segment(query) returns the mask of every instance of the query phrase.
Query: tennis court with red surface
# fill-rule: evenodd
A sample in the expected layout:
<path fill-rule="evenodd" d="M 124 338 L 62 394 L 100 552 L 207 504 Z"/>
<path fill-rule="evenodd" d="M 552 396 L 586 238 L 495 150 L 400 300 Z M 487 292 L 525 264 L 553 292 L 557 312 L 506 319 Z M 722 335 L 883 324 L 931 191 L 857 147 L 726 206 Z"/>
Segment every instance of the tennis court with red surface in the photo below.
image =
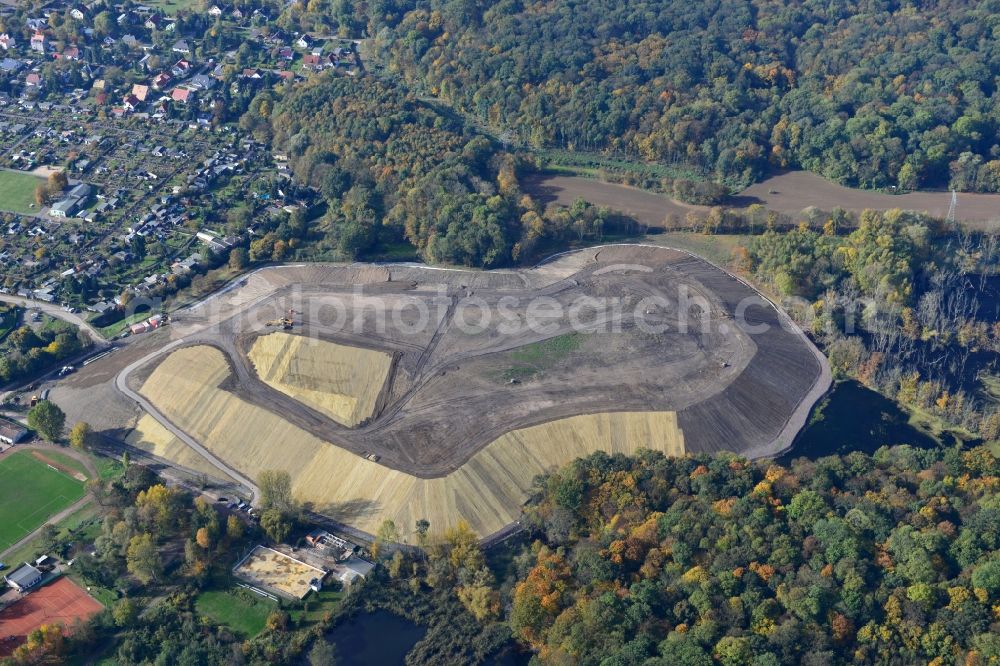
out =
<path fill-rule="evenodd" d="M 32 591 L 25 597 L 0 612 L 0 658 L 8 656 L 25 641 L 28 634 L 33 630 L 44 624 L 62 624 L 66 632 L 71 631 L 74 622 L 78 619 L 86 620 L 104 608 L 84 590 L 66 577 L 62 577 L 49 584 Z"/>

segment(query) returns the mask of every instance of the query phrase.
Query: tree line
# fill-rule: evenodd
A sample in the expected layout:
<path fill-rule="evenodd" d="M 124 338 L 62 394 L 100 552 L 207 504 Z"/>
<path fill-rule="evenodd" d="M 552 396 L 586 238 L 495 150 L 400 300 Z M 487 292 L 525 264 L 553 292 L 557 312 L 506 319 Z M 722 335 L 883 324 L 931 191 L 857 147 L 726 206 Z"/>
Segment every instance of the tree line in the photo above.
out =
<path fill-rule="evenodd" d="M 777 6 L 760 0 L 691 3 L 680 0 L 649 0 L 611 4 L 599 0 L 479 3 L 462 0 L 382 0 L 368 3 L 326 2 L 292 3 L 281 16 L 282 24 L 322 32 L 369 35 L 375 61 L 419 93 L 438 98 L 518 146 L 601 153 L 626 159 L 686 165 L 732 187 L 745 186 L 773 168 L 803 167 L 844 184 L 872 188 L 955 187 L 963 191 L 1000 191 L 997 90 L 993 74 L 1000 66 L 1000 48 L 991 22 L 999 9 L 995 0 L 922 3 L 832 3 L 810 0 Z"/>

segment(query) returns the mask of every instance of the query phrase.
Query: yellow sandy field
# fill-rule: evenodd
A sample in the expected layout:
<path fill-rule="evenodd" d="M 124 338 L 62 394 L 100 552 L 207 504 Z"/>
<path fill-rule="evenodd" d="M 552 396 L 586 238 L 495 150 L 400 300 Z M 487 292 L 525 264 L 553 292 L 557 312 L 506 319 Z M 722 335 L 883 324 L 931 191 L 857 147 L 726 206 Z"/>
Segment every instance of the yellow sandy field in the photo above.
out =
<path fill-rule="evenodd" d="M 259 586 L 281 592 L 297 599 L 302 599 L 309 591 L 312 578 L 322 578 L 324 572 L 272 549 L 258 545 L 235 569 L 236 574 Z"/>
<path fill-rule="evenodd" d="M 321 412 L 345 426 L 353 427 L 371 416 L 390 369 L 392 358 L 385 353 L 287 334 L 282 332 L 275 332 L 256 339 L 248 355 L 263 382 Z"/>
<path fill-rule="evenodd" d="M 149 415 L 143 415 L 132 432 L 126 437 L 126 443 L 141 449 L 194 471 L 229 482 L 236 483 L 233 479 L 218 469 L 198 453 L 185 444 Z"/>
<path fill-rule="evenodd" d="M 465 519 L 480 536 L 491 534 L 517 519 L 534 477 L 598 450 L 630 454 L 643 448 L 660 450 L 671 455 L 683 455 L 684 441 L 674 412 L 628 412 L 581 415 L 507 433 L 480 451 L 458 470 L 440 479 L 421 479 L 374 463 L 320 440 L 266 410 L 250 404 L 217 387 L 230 373 L 223 354 L 214 348 L 202 346 L 181 349 L 170 354 L 151 375 L 141 390 L 165 415 L 223 459 L 254 479 L 266 469 L 285 469 L 292 475 L 294 495 L 314 508 L 372 534 L 384 518 L 391 518 L 405 536 L 419 518 L 427 519 L 436 533 Z"/>

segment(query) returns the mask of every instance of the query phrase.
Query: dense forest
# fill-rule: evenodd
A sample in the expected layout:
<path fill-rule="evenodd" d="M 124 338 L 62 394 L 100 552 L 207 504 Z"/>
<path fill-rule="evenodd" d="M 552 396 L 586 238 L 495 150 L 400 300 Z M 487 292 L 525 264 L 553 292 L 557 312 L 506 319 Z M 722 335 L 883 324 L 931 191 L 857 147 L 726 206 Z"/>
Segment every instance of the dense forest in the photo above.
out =
<path fill-rule="evenodd" d="M 27 377 L 42 370 L 50 367 L 84 350 L 91 343 L 87 337 L 79 333 L 71 326 L 59 322 L 37 330 L 28 325 L 14 327 L 5 332 L 1 329 L 3 317 L 17 317 L 17 309 L 0 313 L 0 384 Z"/>
<path fill-rule="evenodd" d="M 517 239 L 516 180 L 512 156 L 497 152 L 488 140 L 473 133 L 460 121 L 371 77 L 357 80 L 325 76 L 296 87 L 275 101 L 266 92 L 253 101 L 243 124 L 254 128 L 268 121 L 276 145 L 284 148 L 297 181 L 317 187 L 331 205 L 323 224 L 340 251 L 353 257 L 381 243 L 407 240 L 425 253 L 427 260 L 490 266 L 509 261 L 511 248 Z"/>
<path fill-rule="evenodd" d="M 1000 597 L 1000 545 L 996 485 L 1000 464 L 986 449 L 921 451 L 899 446 L 868 455 L 856 454 L 811 462 L 800 458 L 789 469 L 765 462 L 750 464 L 736 458 L 668 459 L 654 453 L 633 460 L 594 455 L 550 477 L 527 519 L 543 536 L 532 546 L 514 586 L 510 620 L 517 636 L 539 650 L 543 662 L 634 664 L 720 664 L 954 663 L 964 656 L 976 664 L 1000 657 L 996 608 Z"/>
<path fill-rule="evenodd" d="M 1000 69 L 1000 50 L 996 31 L 1000 7 L 998 0 L 800 2 L 645 0 L 623 3 L 582 0 L 477 2 L 466 0 L 385 0 L 363 3 L 317 0 L 290 4 L 281 21 L 302 29 L 373 37 L 373 50 L 387 71 L 423 95 L 442 100 L 512 144 L 532 148 L 566 148 L 640 160 L 689 165 L 731 185 L 746 185 L 774 167 L 802 167 L 846 184 L 872 188 L 950 186 L 969 191 L 999 191 L 1000 182 L 998 93 L 994 73 Z"/>
<path fill-rule="evenodd" d="M 530 537 L 488 566 L 476 548 L 454 533 L 426 555 L 394 553 L 375 593 L 378 605 L 407 614 L 416 593 L 430 599 L 448 589 L 483 626 L 482 645 L 502 637 L 501 624 L 543 664 L 678 666 L 812 664 L 986 664 L 1000 658 L 1000 506 L 997 491 L 1000 462 L 987 448 L 921 450 L 900 446 L 811 461 L 802 457 L 786 467 L 766 461 L 751 463 L 733 456 L 668 458 L 651 451 L 633 458 L 596 453 L 537 481 L 538 494 L 526 508 L 522 523 Z M 454 643 L 465 631 L 426 640 L 409 656 L 407 664 L 449 663 L 440 652 L 461 653 Z M 468 644 L 463 662 L 478 662 L 477 652 Z M 456 629 L 468 621 L 456 616 Z"/>
<path fill-rule="evenodd" d="M 428 262 L 492 267 L 530 258 L 547 244 L 567 239 L 600 239 L 606 231 L 634 229 L 635 223 L 583 202 L 570 208 L 544 207 L 521 191 L 517 174 L 523 167 L 519 159 L 440 106 L 420 100 L 404 90 L 371 77 L 355 79 L 323 75 L 283 90 L 258 94 L 241 120 L 243 127 L 273 142 L 283 151 L 297 182 L 317 188 L 327 205 L 326 214 L 306 230 L 304 218 L 299 220 L 300 231 L 290 235 L 277 232 L 251 246 L 250 259 L 280 259 L 287 256 L 285 246 L 295 251 L 300 235 L 311 241 L 300 257 L 311 258 L 333 252 L 346 259 L 375 255 L 396 244 L 409 244 Z M 272 249 L 281 241 L 280 254 Z"/>
<path fill-rule="evenodd" d="M 987 440 L 1000 438 L 1000 410 L 983 382 L 994 374 L 1000 345 L 1000 320 L 993 277 L 1000 259 L 1000 240 L 996 235 L 966 234 L 925 216 L 901 211 L 865 212 L 851 233 L 838 235 L 833 216 L 816 228 L 805 223 L 785 232 L 767 230 L 736 250 L 736 264 L 759 283 L 790 299 L 785 303 L 827 353 L 835 374 L 854 377 L 909 408 L 929 412 Z"/>

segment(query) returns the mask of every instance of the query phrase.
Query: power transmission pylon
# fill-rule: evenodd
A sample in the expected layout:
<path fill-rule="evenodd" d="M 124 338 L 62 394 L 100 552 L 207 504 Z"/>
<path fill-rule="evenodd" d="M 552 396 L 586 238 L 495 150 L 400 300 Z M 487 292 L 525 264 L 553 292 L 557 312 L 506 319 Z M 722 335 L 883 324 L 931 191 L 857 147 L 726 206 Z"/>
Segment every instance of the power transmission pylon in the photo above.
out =
<path fill-rule="evenodd" d="M 957 194 L 957 193 L 953 188 L 951 192 L 952 194 L 951 201 L 947 217 L 947 222 L 950 226 L 954 226 L 956 222 Z"/>

